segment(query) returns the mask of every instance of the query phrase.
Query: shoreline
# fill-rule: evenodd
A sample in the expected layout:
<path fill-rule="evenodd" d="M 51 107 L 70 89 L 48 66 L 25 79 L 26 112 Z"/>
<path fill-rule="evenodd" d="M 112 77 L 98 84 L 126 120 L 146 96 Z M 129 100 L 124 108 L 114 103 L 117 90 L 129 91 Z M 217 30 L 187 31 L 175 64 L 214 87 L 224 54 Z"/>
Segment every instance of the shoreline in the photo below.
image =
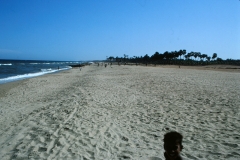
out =
<path fill-rule="evenodd" d="M 59 71 L 54 73 L 49 73 L 42 75 L 28 78 L 24 78 L 24 79 L 9 81 L 11 82 L 0 83 L 0 97 L 1 97 L 7 94 L 8 91 L 20 85 L 24 85 L 22 84 L 24 83 L 30 79 L 36 78 L 44 76 L 47 76 L 53 74 L 57 74 L 59 72 L 65 72 L 63 71 Z"/>
<path fill-rule="evenodd" d="M 36 77 L 11 84 L 4 84 L 5 90 L 0 92 L 0 156 L 4 159 L 30 158 L 35 159 L 59 159 L 63 158 L 74 159 L 146 159 L 153 157 L 163 158 L 163 136 L 166 132 L 174 130 L 182 133 L 184 137 L 183 142 L 184 149 L 181 156 L 186 159 L 199 158 L 211 159 L 218 158 L 238 158 L 237 152 L 240 148 L 240 118 L 238 114 L 240 110 L 240 88 L 239 75 L 234 72 L 216 72 L 212 70 L 184 69 L 173 68 L 118 65 L 104 67 L 92 65 L 85 67 L 81 70 L 73 69 L 53 74 Z"/>
<path fill-rule="evenodd" d="M 180 65 L 180 69 L 204 70 L 213 71 L 231 72 L 233 72 L 240 73 L 240 66 L 232 65 L 214 65 L 196 66 L 186 66 Z M 12 81 L 0 84 L 0 89 L 5 91 L 3 92 L 5 92 L 11 88 L 15 88 L 14 87 L 21 84 L 21 81 L 23 81 L 34 78 L 45 76 L 53 74 L 58 74 L 56 73 L 67 71 L 65 70 L 62 71 L 54 72 L 55 73 L 50 73 L 34 77 Z M 149 67 L 166 68 L 179 68 L 179 65 L 156 65 L 158 66 L 150 65 L 146 66 Z M 139 65 L 137 66 L 146 67 L 145 65 L 144 65 Z M 127 66 L 135 66 L 134 64 L 132 65 L 125 65 Z M 76 68 L 71 68 L 74 69 L 78 69 L 78 67 L 74 67 Z M 2 93 L 0 90 L 0 95 L 1 97 Z M 119 66 L 116 64 L 112 65 L 115 66 Z M 13 86 L 9 85 L 12 84 Z M 125 66 L 124 65 L 120 65 L 123 66 Z M 69 70 L 71 70 L 70 68 Z"/>

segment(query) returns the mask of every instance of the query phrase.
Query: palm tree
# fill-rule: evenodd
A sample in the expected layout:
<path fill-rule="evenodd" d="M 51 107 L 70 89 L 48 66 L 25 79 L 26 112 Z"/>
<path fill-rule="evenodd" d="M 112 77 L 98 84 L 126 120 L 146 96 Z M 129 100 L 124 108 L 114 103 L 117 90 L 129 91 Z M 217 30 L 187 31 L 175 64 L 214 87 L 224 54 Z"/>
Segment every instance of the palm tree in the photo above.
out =
<path fill-rule="evenodd" d="M 207 63 L 208 65 L 211 59 L 211 57 L 209 56 L 206 57 L 207 61 Z"/>
<path fill-rule="evenodd" d="M 207 54 L 202 54 L 203 62 L 206 57 L 206 60 L 208 56 L 207 55 Z"/>
<path fill-rule="evenodd" d="M 185 49 L 182 51 L 182 55 L 186 55 L 186 50 Z"/>
<path fill-rule="evenodd" d="M 196 59 L 198 55 L 197 56 L 197 52 L 194 52 L 193 55 L 195 59 L 196 62 Z"/>
<path fill-rule="evenodd" d="M 186 53 L 185 57 L 188 61 L 192 55 L 192 52 L 191 52 L 187 54 Z"/>
<path fill-rule="evenodd" d="M 211 57 L 209 56 L 206 57 L 207 61 L 210 61 Z"/>
<path fill-rule="evenodd" d="M 147 55 L 149 54 L 147 54 L 143 57 L 144 61 L 149 62 L 147 61 L 151 58 Z"/>
<path fill-rule="evenodd" d="M 163 53 L 165 59 L 169 59 L 169 52 L 167 51 Z"/>
<path fill-rule="evenodd" d="M 194 56 L 194 52 L 192 51 L 186 55 L 188 55 L 188 59 L 189 58 L 193 56 Z"/>
<path fill-rule="evenodd" d="M 142 63 L 145 63 L 147 66 L 148 61 L 150 58 L 147 53 L 144 57 L 141 56 L 140 58 Z"/>
<path fill-rule="evenodd" d="M 217 53 L 213 53 L 212 58 L 213 61 L 217 56 Z"/>
<path fill-rule="evenodd" d="M 199 58 L 199 61 L 200 59 L 202 56 L 203 55 L 199 52 L 196 53 Z"/>
<path fill-rule="evenodd" d="M 181 59 L 182 54 L 183 56 L 183 52 L 184 51 L 180 50 L 178 51 L 178 55 L 180 58 Z"/>
<path fill-rule="evenodd" d="M 159 52 L 155 52 L 155 54 L 151 56 L 151 58 L 153 61 L 157 61 L 159 56 Z"/>
<path fill-rule="evenodd" d="M 111 56 L 107 58 L 111 61 L 110 62 L 114 60 L 114 58 L 115 57 Z"/>

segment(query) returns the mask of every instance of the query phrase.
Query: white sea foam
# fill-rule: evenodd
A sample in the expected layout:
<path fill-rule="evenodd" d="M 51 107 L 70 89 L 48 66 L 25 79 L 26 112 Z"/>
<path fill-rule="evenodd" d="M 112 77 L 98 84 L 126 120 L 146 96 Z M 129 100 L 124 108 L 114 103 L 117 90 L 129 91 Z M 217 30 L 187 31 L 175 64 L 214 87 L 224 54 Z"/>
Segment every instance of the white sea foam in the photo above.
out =
<path fill-rule="evenodd" d="M 10 63 L 6 64 L 0 64 L 0 66 L 3 65 L 13 65 Z"/>
<path fill-rule="evenodd" d="M 42 72 L 48 72 L 53 70 L 50 68 L 48 69 L 41 69 Z"/>
<path fill-rule="evenodd" d="M 41 64 L 52 64 L 50 63 L 29 63 L 34 65 Z"/>
<path fill-rule="evenodd" d="M 1 79 L 0 80 L 0 84 L 14 81 L 25 79 L 39 76 L 46 74 L 52 73 L 65 70 L 69 69 L 72 67 L 69 67 L 65 68 L 60 68 L 59 70 L 57 69 L 41 69 L 41 71 L 40 72 L 32 73 L 25 74 L 21 75 L 13 76 Z"/>

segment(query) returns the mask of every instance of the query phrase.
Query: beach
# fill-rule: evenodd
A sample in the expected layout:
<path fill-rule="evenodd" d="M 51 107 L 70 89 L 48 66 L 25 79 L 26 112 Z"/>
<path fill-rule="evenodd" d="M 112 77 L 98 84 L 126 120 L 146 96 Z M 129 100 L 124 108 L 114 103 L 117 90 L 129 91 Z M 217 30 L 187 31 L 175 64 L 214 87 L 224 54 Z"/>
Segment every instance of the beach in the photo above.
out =
<path fill-rule="evenodd" d="M 163 138 L 164 134 L 170 131 L 179 131 L 183 136 L 183 150 L 181 154 L 184 159 L 240 159 L 240 73 L 238 69 L 206 67 L 198 68 L 183 66 L 179 67 L 159 66 L 145 66 L 115 65 L 104 67 L 94 64 L 90 66 L 85 66 L 81 71 L 77 68 L 20 81 L 0 85 L 0 156 L 3 160 L 12 159 L 108 159 L 129 159 L 144 160 L 154 156 L 164 160 Z"/>

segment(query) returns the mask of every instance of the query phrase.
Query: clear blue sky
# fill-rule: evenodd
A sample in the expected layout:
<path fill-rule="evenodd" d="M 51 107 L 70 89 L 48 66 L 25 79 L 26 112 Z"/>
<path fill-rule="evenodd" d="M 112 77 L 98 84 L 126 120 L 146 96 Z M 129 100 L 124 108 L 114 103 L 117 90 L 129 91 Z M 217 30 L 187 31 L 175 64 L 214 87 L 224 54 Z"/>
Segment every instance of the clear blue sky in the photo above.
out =
<path fill-rule="evenodd" d="M 185 49 L 189 52 L 193 51 L 211 55 L 216 52 L 220 58 L 240 59 L 240 0 L 0 0 L 0 59 L 25 59 L 48 60 L 99 60 L 106 59 L 106 56 L 122 56 L 126 53 L 129 57 L 138 56 L 143 56 L 147 54 L 150 56 L 156 52 L 162 53 L 166 51 L 172 51 Z"/>

